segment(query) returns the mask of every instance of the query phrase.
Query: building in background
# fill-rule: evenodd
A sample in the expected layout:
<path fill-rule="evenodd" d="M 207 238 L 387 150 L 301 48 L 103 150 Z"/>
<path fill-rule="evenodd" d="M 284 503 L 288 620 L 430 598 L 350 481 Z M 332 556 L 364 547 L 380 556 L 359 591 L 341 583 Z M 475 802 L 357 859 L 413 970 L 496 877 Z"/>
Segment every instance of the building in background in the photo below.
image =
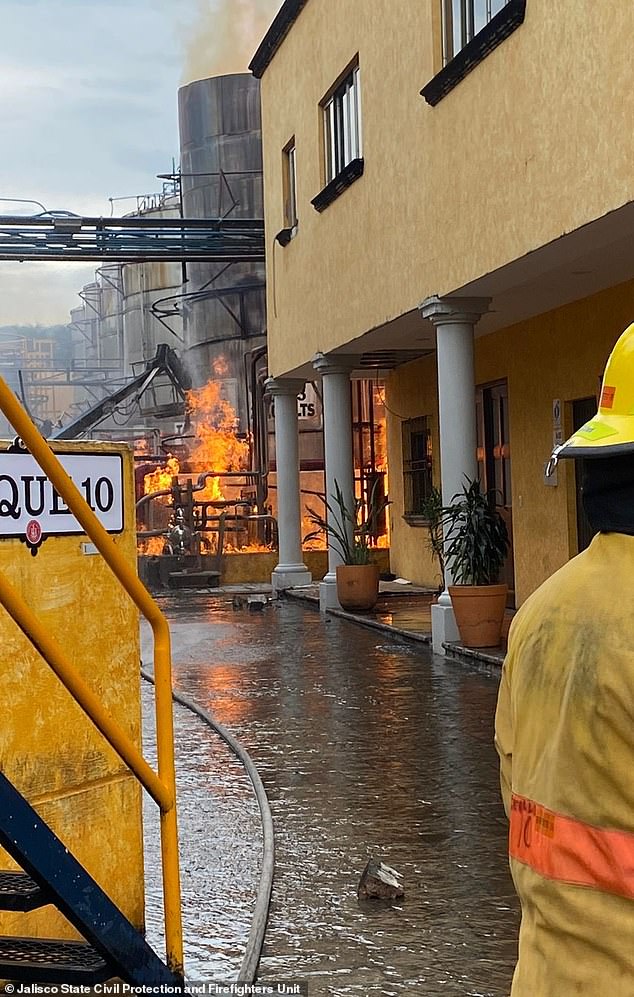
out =
<path fill-rule="evenodd" d="M 506 571 L 517 605 L 589 540 L 574 466 L 560 467 L 550 479 L 543 472 L 554 442 L 582 424 L 595 406 L 599 380 L 611 345 L 634 316 L 634 183 L 627 123 L 634 117 L 629 60 L 623 40 L 634 29 L 634 12 L 628 4 L 609 11 L 600 5 L 554 5 L 547 0 L 514 0 L 458 5 L 447 0 L 401 5 L 379 0 L 362 17 L 354 0 L 286 0 L 250 66 L 261 82 L 267 247 L 269 367 L 275 379 L 313 379 L 317 367 L 331 384 L 334 405 L 343 399 L 345 375 L 357 378 L 370 358 L 390 368 L 386 389 L 392 534 L 391 569 L 420 583 L 437 584 L 437 569 L 428 556 L 422 501 L 435 482 L 448 502 L 468 474 L 494 489 L 514 540 Z M 434 640 L 439 651 L 452 626 L 449 613 L 436 613 Z M 341 462 L 351 449 L 343 428 L 330 459 Z M 588 37 L 593 39 L 593 59 L 586 59 Z"/>
<path fill-rule="evenodd" d="M 72 350 L 68 330 L 59 326 L 50 328 L 8 327 L 0 331 L 0 370 L 4 379 L 17 396 L 25 403 L 29 413 L 39 427 L 48 435 L 61 414 L 71 408 L 76 397 L 68 375 L 71 362 Z M 0 416 L 0 433 L 5 439 L 15 434 L 5 418 Z"/>

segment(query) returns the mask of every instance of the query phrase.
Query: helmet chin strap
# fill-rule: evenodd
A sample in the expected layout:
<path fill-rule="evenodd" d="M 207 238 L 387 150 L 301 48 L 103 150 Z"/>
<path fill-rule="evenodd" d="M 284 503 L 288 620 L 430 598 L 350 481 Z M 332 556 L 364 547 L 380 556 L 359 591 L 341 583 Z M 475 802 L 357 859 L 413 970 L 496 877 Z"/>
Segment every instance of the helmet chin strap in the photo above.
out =
<path fill-rule="evenodd" d="M 547 478 L 551 477 L 555 470 L 557 466 L 560 452 L 564 448 L 565 444 L 561 444 L 554 449 L 548 462 L 546 466 L 545 474 Z"/>

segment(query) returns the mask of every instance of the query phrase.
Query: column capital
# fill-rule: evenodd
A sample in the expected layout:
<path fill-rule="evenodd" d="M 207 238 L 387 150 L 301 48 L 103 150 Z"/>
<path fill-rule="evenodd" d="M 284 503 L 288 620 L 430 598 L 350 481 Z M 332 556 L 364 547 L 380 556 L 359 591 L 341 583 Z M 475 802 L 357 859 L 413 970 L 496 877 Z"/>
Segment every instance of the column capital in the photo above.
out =
<path fill-rule="evenodd" d="M 423 318 L 431 321 L 434 326 L 445 324 L 458 323 L 475 324 L 489 309 L 491 298 L 487 297 L 442 297 L 433 295 L 423 300 L 418 307 Z"/>
<path fill-rule="evenodd" d="M 316 353 L 312 362 L 315 369 L 321 376 L 325 375 L 341 373 L 350 374 L 355 367 L 358 366 L 359 358 L 357 355 L 337 354 L 330 354 Z"/>
<path fill-rule="evenodd" d="M 303 392 L 305 387 L 305 380 L 296 378 L 280 378 L 268 377 L 264 383 L 265 393 L 273 397 L 280 396 L 297 396 Z"/>

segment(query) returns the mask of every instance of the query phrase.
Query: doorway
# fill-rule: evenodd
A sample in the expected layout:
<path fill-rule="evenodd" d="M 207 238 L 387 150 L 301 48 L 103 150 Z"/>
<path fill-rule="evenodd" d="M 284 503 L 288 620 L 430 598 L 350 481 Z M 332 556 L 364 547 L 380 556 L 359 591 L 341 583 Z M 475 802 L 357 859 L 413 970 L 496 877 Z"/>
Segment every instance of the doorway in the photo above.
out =
<path fill-rule="evenodd" d="M 509 589 L 508 606 L 514 609 L 515 601 L 512 513 L 511 458 L 509 423 L 508 386 L 506 379 L 476 388 L 476 398 L 478 470 L 483 489 L 487 491 L 494 490 L 496 505 L 506 524 L 510 542 L 509 551 L 500 575 L 500 582 L 506 583 Z"/>
<path fill-rule="evenodd" d="M 576 522 L 577 554 L 588 547 L 594 535 L 593 531 L 585 512 L 582 499 L 583 488 L 582 486 L 583 462 L 579 460 L 574 460 L 575 477 Z M 580 428 L 596 414 L 597 408 L 597 400 L 595 396 L 572 400 L 572 412 L 573 432 Z"/>

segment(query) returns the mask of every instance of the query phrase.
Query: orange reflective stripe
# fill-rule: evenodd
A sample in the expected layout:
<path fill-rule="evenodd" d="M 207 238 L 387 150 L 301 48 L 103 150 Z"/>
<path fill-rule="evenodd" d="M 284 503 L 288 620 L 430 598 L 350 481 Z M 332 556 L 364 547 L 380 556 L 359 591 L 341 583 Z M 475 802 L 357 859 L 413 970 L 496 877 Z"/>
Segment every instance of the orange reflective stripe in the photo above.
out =
<path fill-rule="evenodd" d="M 634 900 L 634 834 L 620 831 L 601 829 L 552 811 L 529 799 L 513 794 L 511 806 L 509 842 L 509 853 L 512 858 L 527 865 L 544 877 L 577 885 L 590 887 Z"/>

